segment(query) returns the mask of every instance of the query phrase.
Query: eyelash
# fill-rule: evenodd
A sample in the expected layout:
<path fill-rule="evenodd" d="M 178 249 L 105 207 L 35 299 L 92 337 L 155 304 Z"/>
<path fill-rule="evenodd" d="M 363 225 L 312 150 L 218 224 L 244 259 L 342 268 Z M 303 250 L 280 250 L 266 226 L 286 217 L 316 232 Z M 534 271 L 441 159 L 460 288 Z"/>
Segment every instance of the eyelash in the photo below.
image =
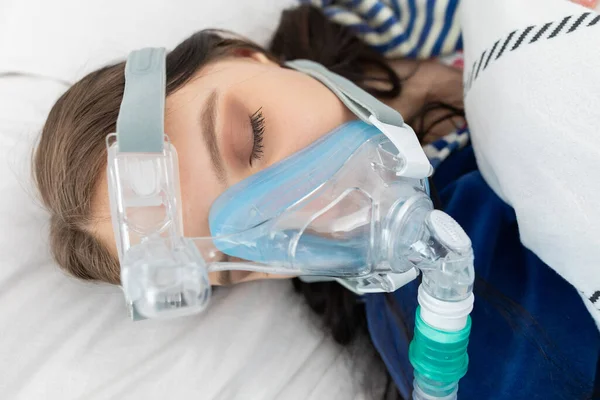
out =
<path fill-rule="evenodd" d="M 255 112 L 250 116 L 250 121 L 253 133 L 253 147 L 250 159 L 250 164 L 252 164 L 252 161 L 257 160 L 261 158 L 263 154 L 263 136 L 265 128 L 265 120 L 261 107 Z"/>

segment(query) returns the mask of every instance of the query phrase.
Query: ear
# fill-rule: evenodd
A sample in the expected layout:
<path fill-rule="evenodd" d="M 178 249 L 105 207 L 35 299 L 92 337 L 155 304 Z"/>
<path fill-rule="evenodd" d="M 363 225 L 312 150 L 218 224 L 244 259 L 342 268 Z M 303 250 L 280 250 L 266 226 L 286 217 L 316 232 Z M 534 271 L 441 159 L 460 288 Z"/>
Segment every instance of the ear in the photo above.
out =
<path fill-rule="evenodd" d="M 252 59 L 252 60 L 262 64 L 277 64 L 269 58 L 265 53 L 249 48 L 238 48 L 233 51 L 233 55 L 237 57 L 246 58 Z"/>

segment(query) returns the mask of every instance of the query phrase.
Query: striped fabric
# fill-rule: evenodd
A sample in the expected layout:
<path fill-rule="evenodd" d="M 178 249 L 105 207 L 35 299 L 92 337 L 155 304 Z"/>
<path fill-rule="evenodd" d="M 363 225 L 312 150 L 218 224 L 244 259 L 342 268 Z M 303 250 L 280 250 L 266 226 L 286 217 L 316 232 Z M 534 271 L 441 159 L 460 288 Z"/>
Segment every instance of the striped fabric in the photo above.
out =
<path fill-rule="evenodd" d="M 309 3 L 322 9 L 325 14 L 332 20 L 340 24 L 351 27 L 361 39 L 389 58 L 408 57 L 421 59 L 450 54 L 462 48 L 462 41 L 460 33 L 457 11 L 459 0 L 299 0 L 304 3 Z"/>
<path fill-rule="evenodd" d="M 423 149 L 435 171 L 445 159 L 456 150 L 460 150 L 468 144 L 470 138 L 468 128 L 465 126 L 455 131 L 432 143 L 423 146 Z"/>

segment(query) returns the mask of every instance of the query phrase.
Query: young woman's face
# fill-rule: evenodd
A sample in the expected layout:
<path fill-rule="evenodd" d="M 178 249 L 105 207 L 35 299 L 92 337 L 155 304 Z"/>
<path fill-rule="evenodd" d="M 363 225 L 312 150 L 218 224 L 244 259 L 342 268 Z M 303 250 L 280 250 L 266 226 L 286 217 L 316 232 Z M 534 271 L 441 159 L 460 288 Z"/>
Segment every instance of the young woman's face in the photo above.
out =
<path fill-rule="evenodd" d="M 190 237 L 209 236 L 208 213 L 213 201 L 228 187 L 300 150 L 339 125 L 354 118 L 350 112 L 329 89 L 316 80 L 302 73 L 281 67 L 260 53 L 250 53 L 245 56 L 233 57 L 213 63 L 200 70 L 194 78 L 178 91 L 168 97 L 166 102 L 165 131 L 178 151 L 185 235 Z M 211 284 L 233 283 L 269 277 L 264 274 L 232 271 L 221 273 L 210 273 Z M 116 254 L 116 246 L 110 218 L 100 218 L 94 229 L 95 235 Z M 96 216 L 110 216 L 106 175 L 98 183 L 94 208 Z M 257 122 L 260 117 L 264 118 L 264 130 L 261 135 L 257 130 L 261 124 Z"/>

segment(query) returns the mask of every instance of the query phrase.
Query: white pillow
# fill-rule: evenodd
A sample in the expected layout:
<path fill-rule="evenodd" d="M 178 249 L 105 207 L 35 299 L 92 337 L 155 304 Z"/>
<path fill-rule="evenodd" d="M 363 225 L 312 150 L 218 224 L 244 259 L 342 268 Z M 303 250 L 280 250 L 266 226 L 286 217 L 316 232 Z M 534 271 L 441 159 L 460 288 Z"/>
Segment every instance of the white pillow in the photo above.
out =
<path fill-rule="evenodd" d="M 65 276 L 52 261 L 48 249 L 48 216 L 35 199 L 29 168 L 31 150 L 49 109 L 65 88 L 52 80 L 0 76 L 0 331 L 0 397 L 4 399 L 154 399 L 187 398 L 210 399 L 358 399 L 365 398 L 344 351 L 314 325 L 309 311 L 287 281 L 252 283 L 217 292 L 208 311 L 198 316 L 168 321 L 129 322 L 121 290 L 111 286 L 86 284 Z M 185 1 L 24 1 L 2 2 L 0 18 L 0 70 L 28 72 L 73 81 L 83 74 L 115 57 L 124 58 L 130 49 L 146 45 L 172 46 L 195 30 L 217 24 L 264 40 L 276 25 L 281 8 L 292 1 L 253 0 L 229 2 Z M 136 20 L 135 29 L 126 20 Z"/>
<path fill-rule="evenodd" d="M 594 12 L 564 0 L 462 0 L 461 9 L 465 50 L 465 106 L 480 170 L 488 183 L 516 211 L 522 242 L 581 292 L 585 303 L 596 320 L 600 321 L 600 211 L 600 136 L 598 132 L 600 117 L 600 74 L 598 70 L 600 63 L 600 17 Z"/>
<path fill-rule="evenodd" d="M 70 0 L 49 1 L 45 0 L 17 0 L 4 5 L 0 18 L 0 73 L 18 71 L 45 75 L 72 82 L 112 60 L 125 58 L 130 50 L 147 46 L 172 48 L 192 33 L 203 28 L 215 28 L 228 29 L 251 38 L 264 45 L 276 27 L 283 9 L 297 4 L 296 0 L 145 0 L 114 0 L 92 1 Z"/>

